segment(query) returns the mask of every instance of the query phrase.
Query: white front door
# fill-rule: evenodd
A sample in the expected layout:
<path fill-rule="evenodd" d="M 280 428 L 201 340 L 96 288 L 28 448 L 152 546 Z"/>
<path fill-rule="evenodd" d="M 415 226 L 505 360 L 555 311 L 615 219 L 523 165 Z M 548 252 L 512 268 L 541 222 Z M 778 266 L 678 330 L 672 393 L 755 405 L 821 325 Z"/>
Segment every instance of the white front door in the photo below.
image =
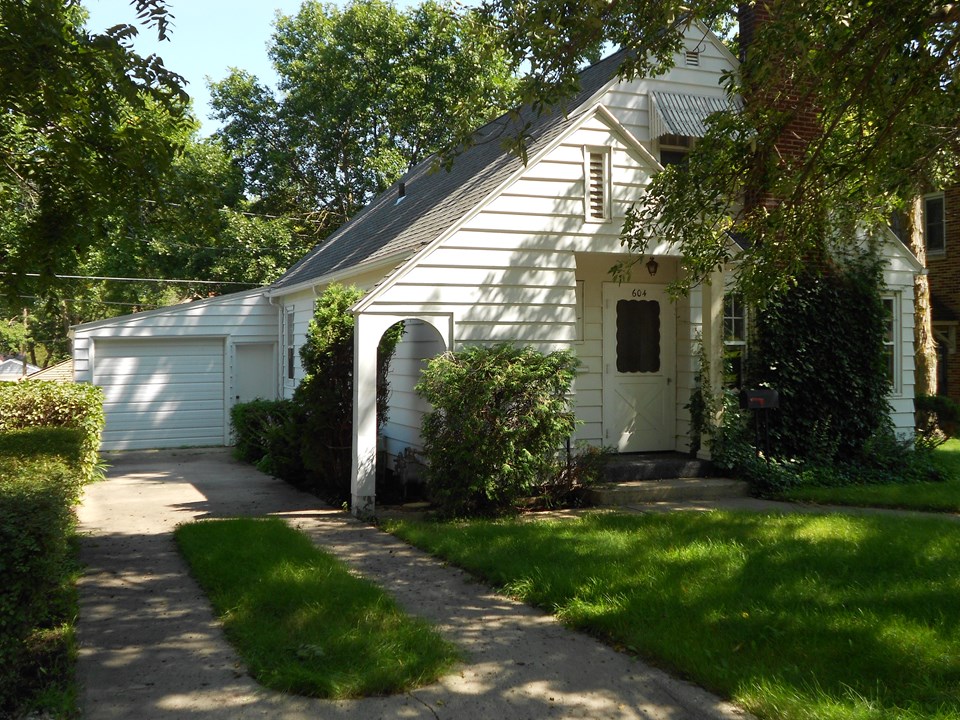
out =
<path fill-rule="evenodd" d="M 625 284 L 605 283 L 603 287 L 604 312 L 603 316 L 604 362 L 603 403 L 604 444 L 615 448 L 620 452 L 675 450 L 676 391 L 675 378 L 676 319 L 674 307 L 662 285 Z"/>

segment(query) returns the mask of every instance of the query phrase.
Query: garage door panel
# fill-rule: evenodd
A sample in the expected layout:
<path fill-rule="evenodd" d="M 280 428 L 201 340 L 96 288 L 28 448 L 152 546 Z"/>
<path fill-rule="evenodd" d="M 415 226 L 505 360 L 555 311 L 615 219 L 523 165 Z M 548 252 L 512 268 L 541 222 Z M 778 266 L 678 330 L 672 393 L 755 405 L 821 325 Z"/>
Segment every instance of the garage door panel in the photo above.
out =
<path fill-rule="evenodd" d="M 127 449 L 214 445 L 223 445 L 225 429 L 224 393 L 224 341 L 217 339 L 164 338 L 160 339 L 122 339 L 97 341 L 94 351 L 94 383 L 104 389 L 106 424 L 102 439 L 103 449 Z"/>
<path fill-rule="evenodd" d="M 133 402 L 144 403 L 156 403 L 160 404 L 167 402 L 218 400 L 222 403 L 223 392 L 222 378 L 219 382 L 154 384 L 142 384 L 134 386 L 104 386 L 105 403 L 114 404 L 124 404 Z"/>
<path fill-rule="evenodd" d="M 105 360 L 97 356 L 96 363 L 98 376 L 108 377 L 113 376 L 127 377 L 132 376 L 149 377 L 155 375 L 189 372 L 197 373 L 222 372 L 222 359 L 206 357 L 148 358 L 146 363 L 143 358 L 110 358 Z"/>
<path fill-rule="evenodd" d="M 221 433 L 198 434 L 194 433 L 193 441 L 185 441 L 181 432 L 174 430 L 148 430 L 135 432 L 125 431 L 105 431 L 102 440 L 104 448 L 113 450 L 132 449 L 150 449 L 176 447 L 207 446 L 218 446 L 223 444 L 223 437 Z"/>
<path fill-rule="evenodd" d="M 173 375 L 181 375 L 185 374 L 202 375 L 209 373 L 223 373 L 222 361 L 212 361 L 196 362 L 189 358 L 180 363 L 167 363 L 162 367 L 147 366 L 133 361 L 125 364 L 117 363 L 112 360 L 108 363 L 103 363 L 97 357 L 97 377 L 105 380 L 118 381 L 122 382 L 124 378 L 139 378 L 146 380 L 153 378 L 167 378 Z"/>
<path fill-rule="evenodd" d="M 147 412 L 118 410 L 112 412 L 112 427 L 116 428 L 157 427 L 167 427 L 175 422 L 177 428 L 190 427 L 218 426 L 224 409 L 220 406 L 211 403 L 205 405 L 190 407 L 181 407 L 158 410 L 151 408 Z"/>
<path fill-rule="evenodd" d="M 172 401 L 160 404 L 153 402 L 109 403 L 104 403 L 105 410 L 110 410 L 117 418 L 126 415 L 135 416 L 150 412 L 178 412 L 205 411 L 222 412 L 222 401 L 218 399 L 209 399 L 207 400 L 190 400 Z"/>

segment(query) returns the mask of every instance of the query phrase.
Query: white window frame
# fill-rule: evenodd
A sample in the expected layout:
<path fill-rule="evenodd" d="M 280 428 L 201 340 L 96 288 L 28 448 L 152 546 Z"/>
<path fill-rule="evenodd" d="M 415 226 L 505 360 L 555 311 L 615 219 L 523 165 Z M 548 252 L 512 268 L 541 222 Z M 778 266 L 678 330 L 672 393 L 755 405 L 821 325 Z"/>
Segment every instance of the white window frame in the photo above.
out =
<path fill-rule="evenodd" d="M 736 348 L 740 349 L 741 365 L 741 372 L 746 361 L 748 350 L 749 324 L 749 313 L 742 296 L 737 292 L 729 290 L 724 294 L 723 303 L 723 315 L 722 334 L 724 351 L 728 348 Z M 735 319 L 742 319 L 743 325 L 743 332 L 742 337 L 736 338 L 729 336 L 727 330 L 727 318 Z M 734 311 L 739 310 L 741 314 L 728 314 L 728 298 L 733 301 Z M 737 380 L 743 380 L 742 376 Z"/>
<path fill-rule="evenodd" d="M 696 139 L 688 136 L 670 135 L 664 135 L 657 138 L 656 159 L 663 164 L 662 154 L 664 151 L 676 153 L 686 156 L 691 152 L 696 142 Z"/>
<path fill-rule="evenodd" d="M 889 351 L 892 358 L 891 369 L 892 375 L 889 396 L 899 396 L 902 392 L 902 376 L 901 327 L 902 323 L 901 312 L 901 299 L 899 293 L 886 293 L 881 296 L 881 300 L 885 307 L 889 304 L 890 308 L 889 331 L 889 338 L 885 338 L 883 342 L 885 353 Z"/>
<path fill-rule="evenodd" d="M 612 151 L 610 146 L 584 146 L 583 151 L 584 205 L 584 218 L 587 223 L 600 224 L 612 222 Z M 594 155 L 601 155 L 602 161 L 602 217 L 595 215 L 593 211 L 594 203 L 592 176 L 592 160 Z"/>
<path fill-rule="evenodd" d="M 284 387 L 292 387 L 295 385 L 296 367 L 295 324 L 295 306 L 291 305 L 284 307 L 283 324 L 283 338 L 284 344 L 283 367 Z"/>
<path fill-rule="evenodd" d="M 944 193 L 940 192 L 931 194 L 925 195 L 923 199 L 923 224 L 924 244 L 927 254 L 935 256 L 945 255 L 946 251 L 946 206 Z M 934 248 L 930 247 L 928 238 L 929 234 L 928 230 L 929 226 L 928 209 L 929 201 L 940 201 L 941 212 L 939 219 L 939 223 L 941 230 L 941 246 Z"/>

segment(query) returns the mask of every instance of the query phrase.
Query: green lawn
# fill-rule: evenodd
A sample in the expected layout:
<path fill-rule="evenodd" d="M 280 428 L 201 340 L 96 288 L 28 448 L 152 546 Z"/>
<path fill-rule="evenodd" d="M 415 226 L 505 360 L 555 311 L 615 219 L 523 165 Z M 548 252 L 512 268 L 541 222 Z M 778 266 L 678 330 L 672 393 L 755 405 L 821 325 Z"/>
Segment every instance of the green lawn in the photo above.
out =
<path fill-rule="evenodd" d="M 443 524 L 408 521 L 389 522 L 389 531 L 475 573 L 511 595 L 554 612 L 567 624 L 586 630 L 738 702 L 762 718 L 795 720 L 960 718 L 960 526 L 936 519 L 715 513 L 678 513 L 645 515 L 591 514 L 579 520 L 533 521 L 477 521 Z"/>
<path fill-rule="evenodd" d="M 945 477 L 945 481 L 910 484 L 895 483 L 883 485 L 860 485 L 837 487 L 819 487 L 799 488 L 785 493 L 784 497 L 789 500 L 842 505 L 882 507 L 942 512 L 960 513 L 960 441 L 954 438 L 935 450 L 934 461 Z"/>
<path fill-rule="evenodd" d="M 406 616 L 391 598 L 373 584 L 350 573 L 344 565 L 319 549 L 304 535 L 277 519 L 235 519 L 202 522 L 180 526 L 175 534 L 178 544 L 223 622 L 227 634 L 258 681 L 274 689 L 317 697 L 340 698 L 403 692 L 436 680 L 457 661 L 457 651 L 423 620 Z"/>

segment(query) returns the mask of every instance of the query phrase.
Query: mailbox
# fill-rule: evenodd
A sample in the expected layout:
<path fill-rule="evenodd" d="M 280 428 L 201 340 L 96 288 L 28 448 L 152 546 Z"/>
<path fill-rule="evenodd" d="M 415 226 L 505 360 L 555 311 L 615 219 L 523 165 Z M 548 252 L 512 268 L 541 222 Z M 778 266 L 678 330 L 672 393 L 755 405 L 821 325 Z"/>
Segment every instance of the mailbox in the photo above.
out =
<path fill-rule="evenodd" d="M 741 408 L 754 410 L 761 409 L 777 409 L 779 405 L 779 396 L 777 390 L 770 388 L 759 388 L 755 389 L 743 389 L 740 393 L 740 404 Z"/>

